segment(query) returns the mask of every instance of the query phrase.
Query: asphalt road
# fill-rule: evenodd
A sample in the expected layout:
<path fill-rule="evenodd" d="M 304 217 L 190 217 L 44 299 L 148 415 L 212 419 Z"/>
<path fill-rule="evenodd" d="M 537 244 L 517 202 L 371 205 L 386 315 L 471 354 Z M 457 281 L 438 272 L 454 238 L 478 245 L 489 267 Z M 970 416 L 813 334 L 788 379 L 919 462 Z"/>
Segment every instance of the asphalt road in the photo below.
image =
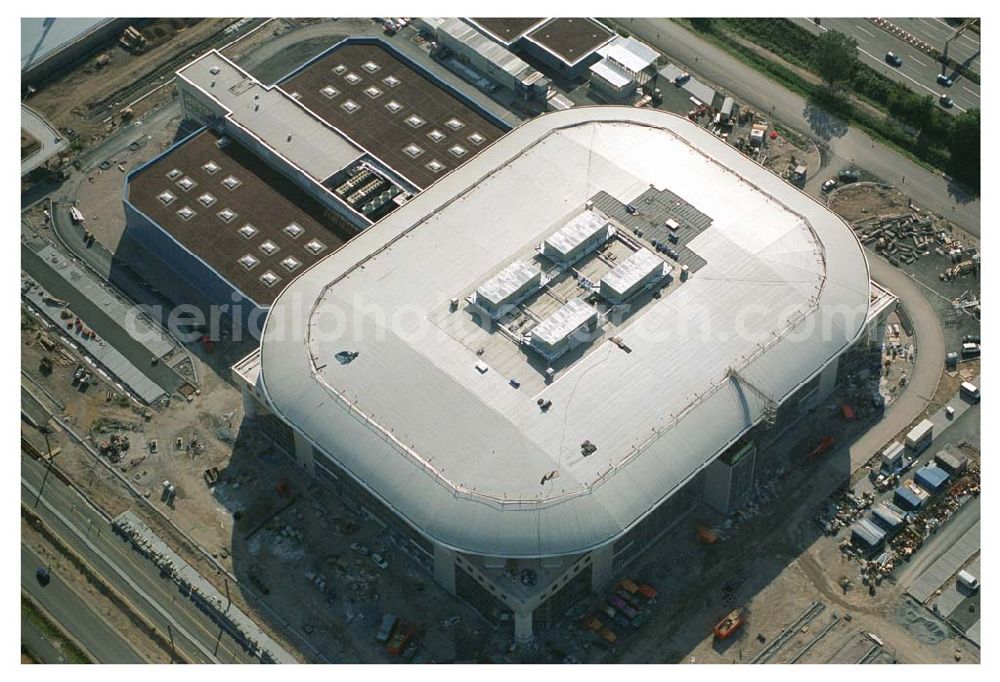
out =
<path fill-rule="evenodd" d="M 29 650 L 35 659 L 45 664 L 65 664 L 70 662 L 60 649 L 53 645 L 23 613 L 21 619 L 21 640 L 22 646 Z"/>
<path fill-rule="evenodd" d="M 792 19 L 793 22 L 815 34 L 835 30 L 854 38 L 858 44 L 859 59 L 879 72 L 905 85 L 918 94 L 934 96 L 936 102 L 940 94 L 949 94 L 955 102 L 954 106 L 946 110 L 955 115 L 966 110 L 980 107 L 980 85 L 959 76 L 953 69 L 945 72 L 955 80 L 952 86 L 946 87 L 937 83 L 936 78 L 942 71 L 942 65 L 914 47 L 861 18 L 822 18 L 819 27 L 810 19 Z M 885 62 L 885 55 L 890 50 L 903 59 L 901 66 L 894 67 Z M 926 40 L 939 48 L 943 48 L 943 40 Z M 958 59 L 958 51 L 949 49 L 949 54 Z"/>
<path fill-rule="evenodd" d="M 200 663 L 257 663 L 256 659 L 246 652 L 188 598 L 181 594 L 176 584 L 160 575 L 159 569 L 114 533 L 106 519 L 98 513 L 77 493 L 54 476 L 48 476 L 42 489 L 42 500 L 36 505 L 36 492 L 40 489 L 45 470 L 44 466 L 26 455 L 21 456 L 21 499 L 68 545 L 97 571 L 162 633 L 167 633 L 179 651 L 190 661 Z"/>
<path fill-rule="evenodd" d="M 21 161 L 21 175 L 24 176 L 67 147 L 68 143 L 42 116 L 22 103 L 21 108 L 21 128 L 29 133 L 39 141 L 41 148 Z"/>
<path fill-rule="evenodd" d="M 57 572 L 50 571 L 51 581 L 44 587 L 40 585 L 34 572 L 45 564 L 29 548 L 21 544 L 21 585 L 34 599 L 100 663 L 144 663 L 144 659 L 138 655 L 125 639 L 85 602 L 84 598 L 66 584 Z"/>
<path fill-rule="evenodd" d="M 938 18 L 888 18 L 889 21 L 923 41 L 943 50 L 945 40 L 952 36 L 957 28 Z M 979 34 L 968 29 L 960 36 L 951 42 L 948 53 L 949 57 L 960 63 L 968 62 L 973 70 L 980 72 L 981 39 Z"/>
<path fill-rule="evenodd" d="M 828 146 L 832 157 L 826 170 L 834 172 L 853 163 L 891 184 L 899 186 L 917 205 L 945 216 L 976 236 L 980 235 L 980 202 L 952 183 L 940 173 L 929 171 L 899 154 L 880 145 L 867 135 L 808 102 L 801 97 L 669 19 L 635 18 L 623 23 L 635 36 L 680 62 L 694 73 L 735 95 L 759 111 L 768 112 L 786 125 L 807 133 Z M 815 174 L 805 188 L 815 196 L 819 194 L 819 186 L 829 175 Z"/>

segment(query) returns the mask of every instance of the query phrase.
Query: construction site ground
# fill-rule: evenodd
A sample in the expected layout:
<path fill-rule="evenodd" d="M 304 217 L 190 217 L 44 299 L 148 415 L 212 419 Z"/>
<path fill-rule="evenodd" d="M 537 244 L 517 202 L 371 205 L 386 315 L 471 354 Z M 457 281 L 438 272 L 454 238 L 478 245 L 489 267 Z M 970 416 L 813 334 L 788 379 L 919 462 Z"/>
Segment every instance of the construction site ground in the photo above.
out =
<path fill-rule="evenodd" d="M 150 41 L 150 47 L 142 54 L 132 54 L 116 42 L 100 52 L 110 54 L 110 61 L 103 67 L 96 66 L 97 54 L 91 56 L 66 74 L 42 83 L 28 102 L 57 128 L 73 128 L 87 145 L 94 144 L 108 132 L 108 124 L 103 121 L 113 112 L 107 105 L 122 106 L 140 93 L 128 96 L 135 85 L 140 84 L 165 63 L 190 52 L 193 48 L 234 22 L 227 18 L 194 19 L 168 18 L 155 20 L 141 29 Z M 113 98 L 118 92 L 124 95 L 121 101 Z"/>
<path fill-rule="evenodd" d="M 980 334 L 980 320 L 974 314 L 955 308 L 953 301 L 963 296 L 978 299 L 980 295 L 980 284 L 977 272 L 968 272 L 948 282 L 939 277 L 943 271 L 953 264 L 948 257 L 937 254 L 934 247 L 940 246 L 934 243 L 928 254 L 919 256 L 910 264 L 900 263 L 899 267 L 925 290 L 928 299 L 940 318 L 947 351 L 960 351 L 963 336 Z M 840 187 L 828 196 L 828 206 L 851 224 L 882 216 L 890 216 L 913 212 L 918 215 L 929 215 L 918 207 L 914 207 L 908 197 L 898 189 L 877 183 L 863 182 Z M 980 252 L 980 241 L 944 217 L 930 215 L 935 231 L 944 232 L 955 242 Z M 869 258 L 884 258 L 870 248 L 866 247 Z"/>
<path fill-rule="evenodd" d="M 122 200 L 125 174 L 152 159 L 177 141 L 182 121 L 182 116 L 178 106 L 177 112 L 166 121 L 165 125 L 155 126 L 145 126 L 135 129 L 135 149 L 125 149 L 107 160 L 108 169 L 95 168 L 86 173 L 85 177 L 80 178 L 76 194 L 76 205 L 86 219 L 86 228 L 92 232 L 97 240 L 112 252 L 116 251 L 125 227 L 125 218 Z M 68 210 L 67 206 L 60 210 Z"/>

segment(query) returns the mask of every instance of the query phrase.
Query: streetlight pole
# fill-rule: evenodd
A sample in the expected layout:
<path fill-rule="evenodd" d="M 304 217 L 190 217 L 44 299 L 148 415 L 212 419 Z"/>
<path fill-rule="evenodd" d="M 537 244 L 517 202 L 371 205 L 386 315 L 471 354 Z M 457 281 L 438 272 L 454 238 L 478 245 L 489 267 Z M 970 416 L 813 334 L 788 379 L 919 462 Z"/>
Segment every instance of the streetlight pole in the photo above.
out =
<path fill-rule="evenodd" d="M 34 508 L 37 508 L 39 502 L 46 482 L 52 467 L 52 462 L 53 458 L 49 438 L 49 427 L 44 425 L 41 429 L 46 444 L 47 452 L 47 466 L 34 503 Z"/>

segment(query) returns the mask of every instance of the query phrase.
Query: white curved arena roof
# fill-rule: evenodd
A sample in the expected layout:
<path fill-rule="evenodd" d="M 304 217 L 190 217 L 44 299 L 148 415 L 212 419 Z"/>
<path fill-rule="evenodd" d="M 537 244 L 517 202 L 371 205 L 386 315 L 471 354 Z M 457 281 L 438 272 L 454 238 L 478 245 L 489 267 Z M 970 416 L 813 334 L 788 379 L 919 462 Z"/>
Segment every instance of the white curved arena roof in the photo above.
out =
<path fill-rule="evenodd" d="M 261 382 L 271 407 L 394 510 L 435 541 L 461 551 L 512 558 L 567 554 L 593 549 L 622 535 L 759 420 L 764 406 L 755 393 L 728 377 L 729 368 L 778 401 L 809 380 L 861 334 L 870 303 L 868 263 L 854 234 L 839 217 L 708 132 L 677 115 L 628 107 L 580 107 L 531 119 L 300 276 L 274 301 L 261 340 Z M 471 294 L 479 284 L 542 242 L 601 190 L 626 203 L 651 187 L 673 192 L 713 219 L 711 225 L 686 245 L 708 263 L 636 311 L 615 333 L 631 352 L 603 337 L 547 384 L 518 386 L 456 331 L 450 300 Z M 335 355 L 345 349 L 359 353 L 350 363 L 337 362 Z M 585 458 L 580 449 L 585 440 L 598 448 Z M 539 410 L 538 400 L 552 401 L 549 410 Z"/>

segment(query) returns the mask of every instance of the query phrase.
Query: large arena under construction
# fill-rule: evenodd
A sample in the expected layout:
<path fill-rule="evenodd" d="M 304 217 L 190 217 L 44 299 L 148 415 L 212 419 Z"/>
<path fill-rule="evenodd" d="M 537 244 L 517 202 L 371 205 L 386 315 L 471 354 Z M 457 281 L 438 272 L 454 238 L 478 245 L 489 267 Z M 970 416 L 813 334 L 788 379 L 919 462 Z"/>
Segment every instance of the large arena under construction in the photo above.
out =
<path fill-rule="evenodd" d="M 605 585 L 703 499 L 725 512 L 738 505 L 753 474 L 756 433 L 794 420 L 834 390 L 844 355 L 878 346 L 894 296 L 871 281 L 862 246 L 842 219 L 705 130 L 675 115 L 627 107 L 584 107 L 532 119 L 487 146 L 474 157 L 298 276 L 273 300 L 258 350 L 233 367 L 244 391 L 247 413 L 305 469 L 398 532 L 443 586 L 478 607 L 487 617 L 512 623 L 516 638 L 530 638 L 534 624 L 549 621 L 573 596 Z"/>

